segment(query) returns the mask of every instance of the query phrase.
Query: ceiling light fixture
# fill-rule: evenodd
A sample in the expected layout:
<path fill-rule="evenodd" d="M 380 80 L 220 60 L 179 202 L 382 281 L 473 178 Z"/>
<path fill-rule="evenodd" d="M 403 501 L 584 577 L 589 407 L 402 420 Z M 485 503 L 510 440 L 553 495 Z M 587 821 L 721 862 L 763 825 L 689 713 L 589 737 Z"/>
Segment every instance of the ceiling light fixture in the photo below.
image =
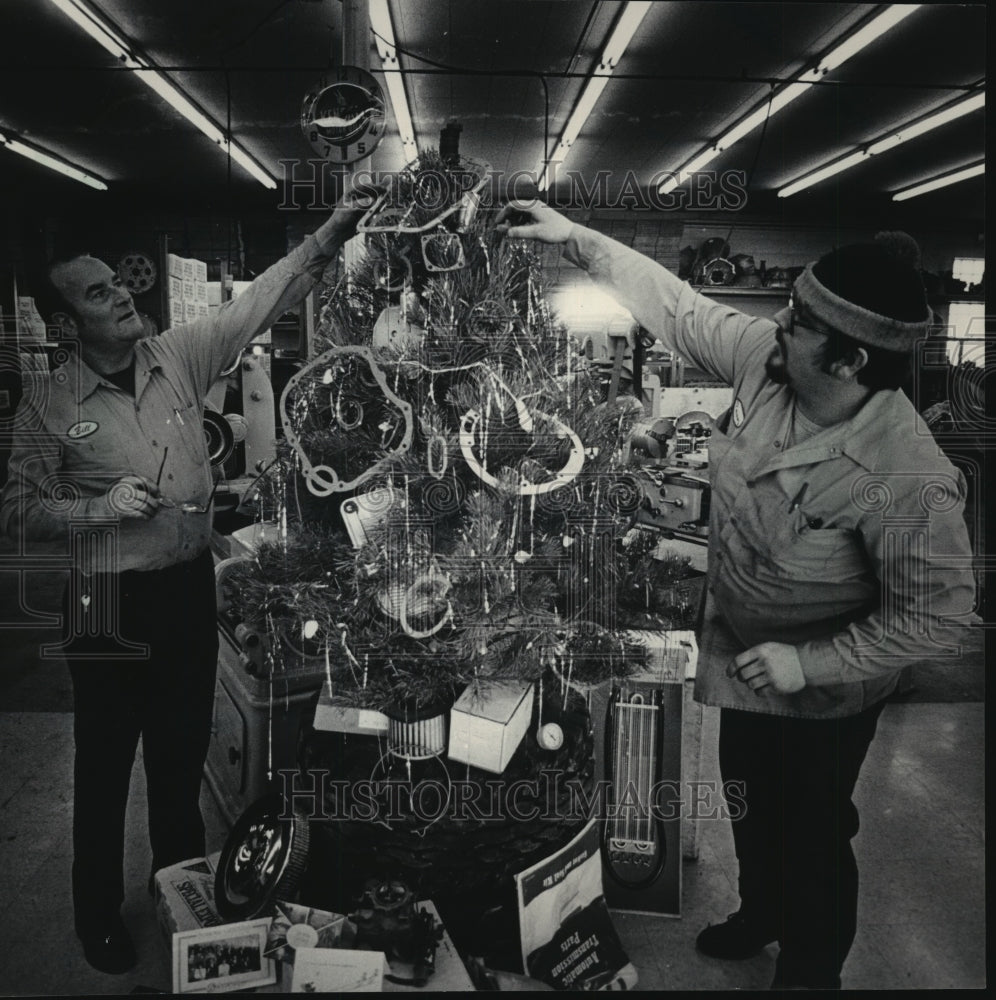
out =
<path fill-rule="evenodd" d="M 127 68 L 136 70 L 136 77 L 155 92 L 268 189 L 276 189 L 277 184 L 274 178 L 242 148 L 227 138 L 222 128 L 199 108 L 146 57 L 136 50 L 115 27 L 83 0 L 51 0 L 51 2 Z"/>
<path fill-rule="evenodd" d="M 986 165 L 982 162 L 930 180 L 900 191 L 893 195 L 892 201 L 902 201 L 984 174 Z"/>
<path fill-rule="evenodd" d="M 869 20 L 865 25 L 829 50 L 818 61 L 816 67 L 799 74 L 792 82 L 786 84 L 769 99 L 765 100 L 744 118 L 662 183 L 658 188 L 659 194 L 668 194 L 684 183 L 697 171 L 804 93 L 828 74 L 918 9 L 921 4 L 892 4 Z"/>
<path fill-rule="evenodd" d="M 839 160 L 834 161 L 779 190 L 778 197 L 789 197 L 827 178 L 843 171 L 873 156 L 877 155 L 980 108 L 985 106 L 985 94 L 981 91 L 936 112 L 917 119 Z"/>
<path fill-rule="evenodd" d="M 62 158 L 8 134 L 0 133 L 0 146 L 10 150 L 97 190 L 108 191 L 108 185 L 101 179 L 75 166 Z"/>
<path fill-rule="evenodd" d="M 630 42 L 652 4 L 648 2 L 636 2 L 630 1 L 624 7 L 601 53 L 599 64 L 588 77 L 549 161 L 540 164 L 538 187 L 540 191 L 546 190 L 554 169 L 566 159 L 572 145 L 580 133 Z"/>
<path fill-rule="evenodd" d="M 395 36 L 387 0 L 369 0 L 369 15 L 372 29 L 375 34 L 375 43 L 381 62 L 385 81 L 407 163 L 417 159 L 419 152 L 397 53 Z"/>

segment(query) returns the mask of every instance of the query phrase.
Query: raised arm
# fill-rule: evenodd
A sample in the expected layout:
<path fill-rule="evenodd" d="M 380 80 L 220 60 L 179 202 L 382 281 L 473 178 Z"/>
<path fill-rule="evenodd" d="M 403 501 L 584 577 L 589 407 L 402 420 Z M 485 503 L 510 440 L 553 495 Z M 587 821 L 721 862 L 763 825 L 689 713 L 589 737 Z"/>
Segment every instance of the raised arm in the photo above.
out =
<path fill-rule="evenodd" d="M 610 238 L 575 224 L 548 206 L 535 201 L 510 203 L 498 217 L 498 228 L 514 238 L 534 238 L 546 243 L 564 245 L 564 257 L 587 271 L 592 280 L 630 311 L 638 322 L 665 345 L 720 380 L 734 385 L 742 365 L 765 355 L 773 344 L 774 324 L 768 320 L 751 317 L 705 297 L 656 262 Z"/>
<path fill-rule="evenodd" d="M 195 382 L 205 394 L 222 371 L 229 367 L 243 348 L 278 319 L 282 314 L 302 301 L 320 279 L 325 268 L 355 232 L 356 224 L 381 189 L 358 186 L 346 192 L 328 220 L 289 254 L 259 275 L 241 295 L 224 305 L 212 316 L 169 330 L 159 338 L 158 347 L 164 351 L 172 353 L 177 362 L 192 367 Z"/>

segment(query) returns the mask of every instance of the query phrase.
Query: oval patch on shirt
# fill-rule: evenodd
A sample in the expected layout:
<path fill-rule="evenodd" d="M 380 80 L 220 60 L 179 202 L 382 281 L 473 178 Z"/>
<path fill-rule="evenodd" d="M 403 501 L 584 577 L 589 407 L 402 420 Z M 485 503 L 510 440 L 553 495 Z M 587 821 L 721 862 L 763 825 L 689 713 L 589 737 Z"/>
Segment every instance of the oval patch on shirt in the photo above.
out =
<path fill-rule="evenodd" d="M 740 399 L 736 398 L 732 414 L 734 425 L 738 427 L 742 425 L 745 417 L 745 413 L 743 405 Z"/>
<path fill-rule="evenodd" d="M 94 433 L 99 427 L 99 423 L 95 421 L 80 421 L 69 428 L 66 435 L 73 440 L 84 438 Z"/>

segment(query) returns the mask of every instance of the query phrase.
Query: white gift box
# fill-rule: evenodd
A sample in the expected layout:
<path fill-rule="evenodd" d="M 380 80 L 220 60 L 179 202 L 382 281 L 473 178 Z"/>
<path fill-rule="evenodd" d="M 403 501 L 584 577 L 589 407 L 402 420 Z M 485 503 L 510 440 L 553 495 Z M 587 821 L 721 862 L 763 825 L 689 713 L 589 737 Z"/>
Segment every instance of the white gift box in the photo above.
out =
<path fill-rule="evenodd" d="M 469 686 L 451 708 L 448 758 L 496 773 L 502 773 L 517 749 L 531 722 L 534 694 L 533 684 L 521 681 L 498 681 Z"/>

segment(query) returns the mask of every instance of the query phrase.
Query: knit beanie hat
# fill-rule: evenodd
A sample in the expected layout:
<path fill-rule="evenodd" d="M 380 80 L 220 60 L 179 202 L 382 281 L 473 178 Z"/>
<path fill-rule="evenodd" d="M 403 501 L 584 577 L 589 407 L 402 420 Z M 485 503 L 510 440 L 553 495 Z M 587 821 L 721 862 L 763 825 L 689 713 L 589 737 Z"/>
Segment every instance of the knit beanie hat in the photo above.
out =
<path fill-rule="evenodd" d="M 923 283 L 918 269 L 919 251 L 915 241 L 905 233 L 878 233 L 874 243 L 849 245 L 833 251 L 806 267 L 793 286 L 793 297 L 811 316 L 827 326 L 866 344 L 899 353 L 912 352 L 918 340 L 927 336 L 930 319 Z"/>

